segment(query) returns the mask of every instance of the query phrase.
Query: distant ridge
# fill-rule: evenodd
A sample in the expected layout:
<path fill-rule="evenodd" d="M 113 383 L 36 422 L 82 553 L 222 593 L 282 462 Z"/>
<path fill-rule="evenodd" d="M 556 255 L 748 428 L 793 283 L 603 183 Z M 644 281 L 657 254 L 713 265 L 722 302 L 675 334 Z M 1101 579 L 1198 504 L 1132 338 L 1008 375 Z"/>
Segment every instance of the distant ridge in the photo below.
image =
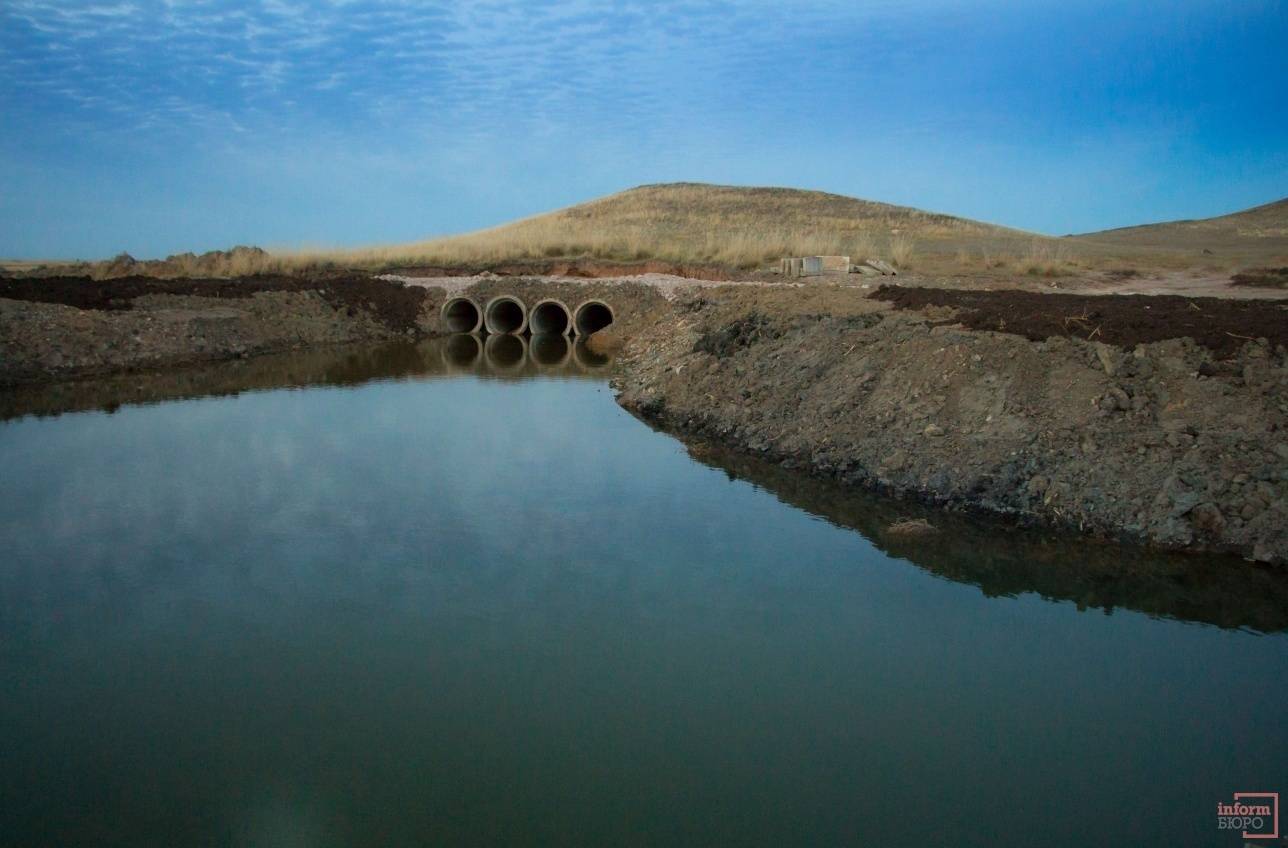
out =
<path fill-rule="evenodd" d="M 1243 255 L 1250 259 L 1268 259 L 1278 256 L 1288 256 L 1288 197 L 1237 212 L 1205 219 L 1190 219 L 1125 227 L 1073 236 L 1074 240 L 1090 244 L 1145 248 L 1173 251 L 1181 250 Z"/>

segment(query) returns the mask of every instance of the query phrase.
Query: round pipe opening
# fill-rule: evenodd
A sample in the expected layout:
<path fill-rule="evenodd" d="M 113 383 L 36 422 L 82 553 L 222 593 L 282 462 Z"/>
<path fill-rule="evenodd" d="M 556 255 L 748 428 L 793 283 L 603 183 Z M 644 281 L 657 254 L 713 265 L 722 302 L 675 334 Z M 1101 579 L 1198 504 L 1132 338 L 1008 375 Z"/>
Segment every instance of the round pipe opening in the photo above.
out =
<path fill-rule="evenodd" d="M 521 369 L 527 356 L 527 348 L 524 338 L 510 334 L 489 336 L 484 345 L 484 354 L 487 364 L 498 371 L 513 371 Z"/>
<path fill-rule="evenodd" d="M 449 298 L 444 304 L 441 310 L 441 319 L 444 326 L 450 333 L 474 333 L 480 330 L 483 322 L 482 313 L 477 303 L 467 297 L 457 297 Z"/>
<path fill-rule="evenodd" d="M 455 334 L 447 338 L 442 350 L 442 357 L 446 366 L 458 368 L 467 368 L 475 366 L 480 362 L 483 352 L 483 347 L 477 336 L 469 334 Z"/>
<path fill-rule="evenodd" d="M 588 300 L 579 305 L 576 310 L 574 318 L 574 326 L 578 335 L 587 336 L 605 328 L 612 324 L 614 320 L 613 310 L 607 303 L 597 300 Z"/>
<path fill-rule="evenodd" d="M 523 302 L 516 297 L 508 295 L 503 295 L 494 298 L 488 302 L 484 314 L 484 323 L 488 333 L 495 334 L 522 334 L 527 324 L 527 310 Z"/>
<path fill-rule="evenodd" d="M 572 315 L 565 303 L 555 299 L 545 299 L 536 303 L 529 312 L 528 321 L 528 328 L 533 335 L 566 335 L 572 331 Z"/>
<path fill-rule="evenodd" d="M 537 365 L 545 367 L 557 367 L 565 365 L 571 357 L 571 343 L 565 335 L 533 335 L 529 344 L 529 355 Z"/>

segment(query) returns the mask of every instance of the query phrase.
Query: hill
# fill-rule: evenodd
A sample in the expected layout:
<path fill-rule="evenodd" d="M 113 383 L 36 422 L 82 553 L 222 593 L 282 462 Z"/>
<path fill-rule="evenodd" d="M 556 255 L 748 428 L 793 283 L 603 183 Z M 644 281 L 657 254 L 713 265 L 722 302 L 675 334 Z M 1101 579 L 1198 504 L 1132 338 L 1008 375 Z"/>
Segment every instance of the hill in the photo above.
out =
<path fill-rule="evenodd" d="M 959 217 L 817 191 L 782 188 L 738 187 L 688 183 L 645 185 L 588 202 L 473 233 L 356 253 L 361 257 L 452 264 L 586 256 L 614 260 L 657 260 L 751 267 L 788 255 L 838 254 L 856 256 L 878 255 L 897 258 L 928 251 L 950 254 L 965 247 L 991 245 L 1000 250 L 1029 244 L 1040 236 Z"/>
<path fill-rule="evenodd" d="M 1134 248 L 1158 254 L 1196 254 L 1235 259 L 1246 263 L 1267 262 L 1288 257 L 1288 197 L 1261 206 L 1213 218 L 1167 222 L 1114 229 L 1070 237 L 1073 241 L 1095 248 Z"/>
<path fill-rule="evenodd" d="M 941 213 L 810 190 L 676 183 L 641 186 L 580 204 L 474 232 L 416 242 L 359 249 L 265 253 L 254 247 L 174 256 L 161 260 L 137 261 L 125 255 L 101 262 L 41 266 L 4 264 L 12 274 L 86 273 L 100 278 L 137 274 L 156 276 L 230 276 L 258 272 L 289 272 L 331 269 L 455 268 L 459 269 L 524 268 L 535 274 L 566 261 L 590 260 L 592 264 L 633 263 L 635 268 L 716 266 L 740 272 L 772 264 L 781 256 L 837 254 L 860 258 L 878 257 L 928 273 L 1004 275 L 1013 272 L 1054 276 L 1090 269 L 1152 267 L 1177 269 L 1201 266 L 1213 272 L 1251 266 L 1288 265 L 1288 199 L 1217 218 L 1161 223 L 1055 238 Z"/>

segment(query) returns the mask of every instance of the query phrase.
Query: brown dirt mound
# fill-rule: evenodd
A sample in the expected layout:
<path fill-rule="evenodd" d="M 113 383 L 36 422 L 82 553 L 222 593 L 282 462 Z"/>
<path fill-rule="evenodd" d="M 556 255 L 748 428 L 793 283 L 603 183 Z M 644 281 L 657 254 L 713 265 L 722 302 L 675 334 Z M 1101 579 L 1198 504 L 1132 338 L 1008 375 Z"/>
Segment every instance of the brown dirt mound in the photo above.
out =
<path fill-rule="evenodd" d="M 204 297 L 238 299 L 247 298 L 258 292 L 287 291 L 291 292 L 316 291 L 333 307 L 354 313 L 361 309 L 368 310 L 386 326 L 399 331 L 414 329 L 427 293 L 424 289 L 358 275 L 313 278 L 261 275 L 229 279 L 160 279 L 138 275 L 104 280 L 94 280 L 88 277 L 21 278 L 0 280 L 0 298 L 31 302 L 54 303 L 90 310 L 112 310 L 131 309 L 135 298 L 146 295 L 192 295 Z"/>
<path fill-rule="evenodd" d="M 1288 266 L 1278 268 L 1255 268 L 1235 274 L 1231 278 L 1231 285 L 1245 287 L 1258 287 L 1288 289 Z"/>
<path fill-rule="evenodd" d="M 1098 341 L 1128 349 L 1138 344 L 1188 337 L 1221 359 L 1232 357 L 1249 341 L 1264 338 L 1273 346 L 1288 345 L 1288 300 L 1259 301 L 1138 295 L 1086 296 L 1015 291 L 971 291 L 882 285 L 871 297 L 892 303 L 897 309 L 913 310 L 928 307 L 946 307 L 959 310 L 956 320 L 972 329 L 1010 333 L 1036 341 L 1058 336 Z"/>

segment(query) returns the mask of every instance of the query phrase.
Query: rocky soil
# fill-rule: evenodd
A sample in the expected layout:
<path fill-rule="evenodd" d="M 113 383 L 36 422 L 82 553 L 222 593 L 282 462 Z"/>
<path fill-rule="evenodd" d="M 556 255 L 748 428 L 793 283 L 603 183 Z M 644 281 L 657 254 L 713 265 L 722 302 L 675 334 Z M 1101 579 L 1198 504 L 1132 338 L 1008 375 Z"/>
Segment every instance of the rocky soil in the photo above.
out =
<path fill-rule="evenodd" d="M 1109 343 L 1079 337 L 1091 329 L 1076 325 L 1036 341 L 1019 321 L 1006 332 L 968 329 L 961 310 L 934 304 L 896 309 L 888 302 L 836 287 L 809 290 L 805 296 L 740 288 L 704 289 L 676 302 L 679 320 L 658 324 L 629 342 L 615 384 L 623 406 L 669 430 L 700 436 L 800 470 L 836 478 L 844 483 L 963 509 L 982 509 L 1021 520 L 1170 548 L 1229 552 L 1264 562 L 1288 564 L 1288 352 L 1282 342 L 1241 339 L 1238 347 L 1207 347 L 1187 337 L 1136 342 L 1156 335 L 1148 299 L 1135 307 L 1136 335 L 1124 330 Z M 1047 294 L 1049 312 L 1081 314 L 1080 306 Z M 1238 331 L 1217 323 L 1219 333 Z"/>

